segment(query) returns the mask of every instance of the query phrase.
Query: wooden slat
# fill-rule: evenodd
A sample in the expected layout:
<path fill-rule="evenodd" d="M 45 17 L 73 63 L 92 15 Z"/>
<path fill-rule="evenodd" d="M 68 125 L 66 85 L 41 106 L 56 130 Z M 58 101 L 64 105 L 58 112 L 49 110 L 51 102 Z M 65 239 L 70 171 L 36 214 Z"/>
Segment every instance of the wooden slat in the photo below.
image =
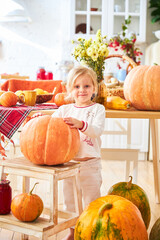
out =
<path fill-rule="evenodd" d="M 53 223 L 50 223 L 49 220 L 47 220 L 43 218 L 40 217 L 35 221 L 27 223 L 28 222 L 22 222 L 15 218 L 12 214 L 7 214 L 9 215 L 0 215 L 0 220 L 2 229 L 3 228 L 5 228 L 5 225 L 9 224 L 7 225 L 13 224 L 13 228 L 15 227 L 16 229 L 16 226 L 21 227 L 27 229 L 29 229 L 41 232 L 46 231 L 48 229 L 52 228 L 54 226 Z"/>
<path fill-rule="evenodd" d="M 132 108 L 125 110 L 116 110 L 106 109 L 106 118 L 131 118 L 152 119 L 160 119 L 160 111 L 144 111 L 138 110 L 132 107 Z M 40 111 L 44 114 L 51 115 L 56 111 L 56 109 L 52 109 L 50 110 L 42 110 Z M 38 111 L 33 111 L 30 113 L 30 117 L 31 116 L 37 112 Z"/>
<path fill-rule="evenodd" d="M 106 118 L 128 118 L 145 119 L 160 119 L 160 111 L 144 111 L 136 110 L 136 109 L 132 107 L 132 108 L 125 110 L 113 110 L 107 109 L 106 112 Z"/>
<path fill-rule="evenodd" d="M 55 174 L 56 172 L 60 172 L 67 171 L 71 169 L 76 169 L 78 164 L 80 163 L 73 162 L 71 161 L 67 163 L 59 165 L 52 166 L 48 166 L 44 165 L 42 166 L 34 164 L 28 160 L 23 157 L 19 157 L 21 158 L 8 159 L 4 160 L 6 161 L 0 160 L 0 165 L 2 166 L 6 166 L 19 169 L 30 170 L 37 171 L 35 172 L 48 173 Z"/>

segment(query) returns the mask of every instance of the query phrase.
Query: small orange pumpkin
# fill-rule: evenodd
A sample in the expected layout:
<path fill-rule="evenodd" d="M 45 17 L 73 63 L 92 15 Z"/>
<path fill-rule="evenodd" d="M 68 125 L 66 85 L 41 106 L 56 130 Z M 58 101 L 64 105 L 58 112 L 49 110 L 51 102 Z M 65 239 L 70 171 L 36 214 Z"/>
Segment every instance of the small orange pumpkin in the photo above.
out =
<path fill-rule="evenodd" d="M 153 66 L 141 65 L 140 66 L 134 67 L 128 74 L 125 80 L 124 85 L 124 95 L 126 100 L 131 102 L 132 105 L 136 108 L 140 110 L 160 110 L 160 99 L 159 82 L 160 70 L 160 66 L 156 65 Z"/>
<path fill-rule="evenodd" d="M 0 97 L 0 102 L 2 106 L 6 107 L 10 107 L 16 105 L 17 101 L 17 97 L 15 93 L 10 91 L 6 91 L 8 92 L 4 92 Z"/>
<path fill-rule="evenodd" d="M 11 203 L 11 210 L 14 216 L 19 220 L 25 222 L 30 222 L 36 220 L 41 214 L 43 210 L 43 203 L 41 199 L 38 195 L 32 193 L 37 183 L 35 183 L 32 189 L 29 193 L 23 193 L 18 195 L 14 197 Z"/>
<path fill-rule="evenodd" d="M 78 151 L 80 146 L 80 139 L 78 130 L 70 128 L 64 121 L 62 118 L 54 118 L 48 115 L 43 115 L 45 116 L 40 116 L 32 119 L 26 123 L 21 132 L 20 139 L 20 145 L 21 151 L 27 159 L 36 164 L 47 165 L 55 165 L 64 163 L 69 161 L 74 158 Z"/>
<path fill-rule="evenodd" d="M 67 93 L 60 93 L 56 94 L 56 95 L 54 99 L 54 101 L 57 106 L 59 106 L 67 104 L 73 103 L 73 99 L 70 97 L 69 97 Z"/>

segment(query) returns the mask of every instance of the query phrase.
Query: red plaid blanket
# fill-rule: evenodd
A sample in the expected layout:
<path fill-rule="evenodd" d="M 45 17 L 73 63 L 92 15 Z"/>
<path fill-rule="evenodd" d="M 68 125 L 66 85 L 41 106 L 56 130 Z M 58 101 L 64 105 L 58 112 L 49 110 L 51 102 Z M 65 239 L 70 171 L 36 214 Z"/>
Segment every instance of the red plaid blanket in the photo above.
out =
<path fill-rule="evenodd" d="M 36 110 L 42 110 L 53 109 L 57 109 L 57 106 L 54 104 L 36 104 L 36 105 L 32 107 L 23 105 L 17 105 L 14 107 L 6 107 L 0 106 L 0 132 L 6 136 L 7 138 L 11 139 L 11 138 L 13 135 L 18 129 L 24 121 L 31 111 Z"/>

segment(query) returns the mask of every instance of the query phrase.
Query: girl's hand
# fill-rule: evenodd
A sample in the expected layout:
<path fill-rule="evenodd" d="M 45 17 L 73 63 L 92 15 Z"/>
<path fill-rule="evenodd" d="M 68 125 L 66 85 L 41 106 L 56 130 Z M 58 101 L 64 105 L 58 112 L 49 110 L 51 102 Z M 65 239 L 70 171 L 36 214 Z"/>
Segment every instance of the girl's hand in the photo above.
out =
<path fill-rule="evenodd" d="M 66 117 L 68 118 L 63 118 L 64 122 L 70 126 L 72 128 L 78 128 L 78 129 L 83 127 L 83 122 L 77 119 L 70 117 Z"/>

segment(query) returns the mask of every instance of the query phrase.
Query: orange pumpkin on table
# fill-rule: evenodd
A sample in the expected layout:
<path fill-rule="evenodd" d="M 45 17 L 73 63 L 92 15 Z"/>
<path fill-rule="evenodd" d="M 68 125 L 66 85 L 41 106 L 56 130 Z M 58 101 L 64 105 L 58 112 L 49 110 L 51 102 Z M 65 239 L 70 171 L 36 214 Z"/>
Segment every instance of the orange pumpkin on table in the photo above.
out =
<path fill-rule="evenodd" d="M 8 92 L 4 92 L 0 97 L 0 104 L 5 107 L 10 107 L 16 105 L 17 101 L 17 97 L 15 93 L 10 91 L 6 91 Z"/>
<path fill-rule="evenodd" d="M 67 93 L 60 93 L 56 94 L 56 95 L 54 99 L 55 104 L 58 106 L 64 105 L 65 104 L 69 104 L 74 102 L 72 98 L 70 96 L 69 97 Z"/>
<path fill-rule="evenodd" d="M 126 100 L 131 102 L 132 105 L 136 108 L 140 110 L 160 110 L 160 93 L 159 89 L 160 79 L 160 66 L 156 65 L 152 66 L 140 65 L 142 66 L 137 66 L 132 69 L 128 74 L 125 80 L 124 85 L 124 95 Z"/>
<path fill-rule="evenodd" d="M 54 118 L 45 114 L 44 116 L 40 116 L 32 119 L 26 123 L 22 130 L 20 137 L 20 145 L 21 151 L 27 159 L 36 164 L 47 165 L 55 165 L 64 163 L 69 161 L 74 158 L 74 157 L 78 151 L 80 146 L 80 142 L 79 133 L 77 129 L 72 129 L 64 122 L 62 118 Z"/>

